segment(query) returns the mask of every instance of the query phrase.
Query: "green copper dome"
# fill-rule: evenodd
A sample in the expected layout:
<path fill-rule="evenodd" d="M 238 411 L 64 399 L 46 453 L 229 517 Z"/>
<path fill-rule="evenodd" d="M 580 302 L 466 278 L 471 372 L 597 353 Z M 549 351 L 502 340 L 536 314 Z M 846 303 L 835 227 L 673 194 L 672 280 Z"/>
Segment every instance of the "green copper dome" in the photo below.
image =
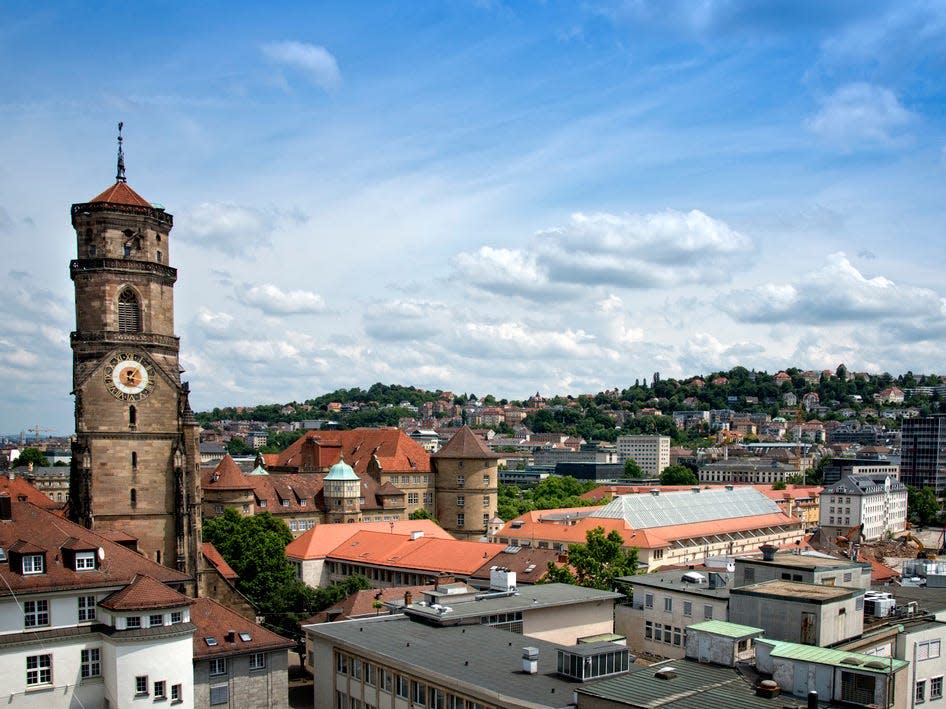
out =
<path fill-rule="evenodd" d="M 340 459 L 340 461 L 331 467 L 324 481 L 355 481 L 360 480 L 352 467 L 345 463 L 344 459 Z"/>

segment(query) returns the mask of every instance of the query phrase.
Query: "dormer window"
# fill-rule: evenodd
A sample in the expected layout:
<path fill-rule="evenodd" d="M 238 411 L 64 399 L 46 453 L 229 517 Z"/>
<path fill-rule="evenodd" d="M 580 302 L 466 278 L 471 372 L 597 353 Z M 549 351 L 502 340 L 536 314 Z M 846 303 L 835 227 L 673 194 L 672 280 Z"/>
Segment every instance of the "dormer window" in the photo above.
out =
<path fill-rule="evenodd" d="M 95 559 L 96 553 L 93 551 L 77 551 L 75 554 L 75 570 L 78 571 L 95 570 Z"/>
<path fill-rule="evenodd" d="M 44 556 L 41 554 L 30 554 L 22 556 L 22 572 L 24 575 L 31 574 L 41 574 L 45 572 Z"/>

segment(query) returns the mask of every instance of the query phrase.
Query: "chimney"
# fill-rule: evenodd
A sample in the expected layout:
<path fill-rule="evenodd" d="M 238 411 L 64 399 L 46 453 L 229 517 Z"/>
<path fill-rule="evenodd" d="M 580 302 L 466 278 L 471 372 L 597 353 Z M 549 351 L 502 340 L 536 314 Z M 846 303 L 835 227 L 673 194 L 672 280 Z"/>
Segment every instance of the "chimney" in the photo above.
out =
<path fill-rule="evenodd" d="M 424 536 L 424 532 L 422 530 L 419 530 L 411 532 L 410 536 L 410 540 L 413 541 L 423 537 Z"/>
<path fill-rule="evenodd" d="M 413 601 L 413 596 L 411 591 L 406 591 L 404 594 L 404 606 L 411 606 Z"/>
<path fill-rule="evenodd" d="M 236 631 L 231 629 L 227 631 L 225 638 L 226 642 L 235 642 L 236 636 Z"/>
<path fill-rule="evenodd" d="M 774 561 L 775 555 L 778 548 L 776 546 L 769 544 L 764 544 L 759 548 L 763 555 L 763 561 Z"/>
<path fill-rule="evenodd" d="M 818 691 L 809 691 L 807 698 L 807 709 L 818 709 Z"/>
<path fill-rule="evenodd" d="M 435 579 L 434 590 L 438 590 L 442 585 L 446 585 L 451 584 L 455 582 L 455 578 L 453 575 L 445 574 L 439 574 Z"/>
<path fill-rule="evenodd" d="M 12 510 L 11 497 L 8 495 L 4 494 L 0 496 L 0 521 L 12 521 Z"/>
<path fill-rule="evenodd" d="M 528 674 L 536 674 L 538 670 L 539 648 L 529 646 L 523 648 L 522 661 L 522 672 Z"/>

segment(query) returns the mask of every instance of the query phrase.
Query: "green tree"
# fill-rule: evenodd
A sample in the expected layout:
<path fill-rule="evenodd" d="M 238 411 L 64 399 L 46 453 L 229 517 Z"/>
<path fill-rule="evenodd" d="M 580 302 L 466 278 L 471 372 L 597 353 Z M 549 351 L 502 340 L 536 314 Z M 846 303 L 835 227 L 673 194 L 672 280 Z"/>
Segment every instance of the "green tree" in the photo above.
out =
<path fill-rule="evenodd" d="M 682 465 L 670 465 L 660 474 L 660 481 L 662 485 L 695 485 L 699 482 L 696 474 L 690 469 Z"/>
<path fill-rule="evenodd" d="M 940 506 L 933 488 L 929 487 L 918 488 L 913 486 L 908 486 L 908 517 L 912 520 L 924 525 L 928 524 L 936 519 L 940 511 Z"/>
<path fill-rule="evenodd" d="M 421 508 L 414 511 L 409 514 L 409 520 L 434 520 L 435 522 L 433 515 L 425 508 Z"/>
<path fill-rule="evenodd" d="M 243 456 L 256 453 L 256 451 L 242 439 L 234 437 L 229 440 L 226 444 L 226 449 L 231 456 Z"/>
<path fill-rule="evenodd" d="M 623 475 L 624 478 L 635 479 L 641 479 L 645 477 L 644 473 L 637 462 L 630 458 L 625 461 Z"/>
<path fill-rule="evenodd" d="M 787 489 L 787 483 L 784 481 L 777 481 L 772 484 L 772 490 L 783 490 Z"/>
<path fill-rule="evenodd" d="M 569 545 L 567 564 L 561 566 L 549 561 L 546 582 L 555 582 L 566 583 L 605 590 L 612 590 L 615 586 L 614 581 L 615 577 L 635 575 L 638 571 L 638 552 L 636 548 L 625 549 L 623 537 L 615 529 L 605 535 L 603 527 L 596 527 L 586 533 L 586 543 L 581 543 Z"/>
<path fill-rule="evenodd" d="M 36 467 L 49 467 L 50 463 L 40 450 L 34 447 L 28 447 L 22 450 L 20 455 L 12 464 L 13 467 L 24 466 L 31 463 Z"/>

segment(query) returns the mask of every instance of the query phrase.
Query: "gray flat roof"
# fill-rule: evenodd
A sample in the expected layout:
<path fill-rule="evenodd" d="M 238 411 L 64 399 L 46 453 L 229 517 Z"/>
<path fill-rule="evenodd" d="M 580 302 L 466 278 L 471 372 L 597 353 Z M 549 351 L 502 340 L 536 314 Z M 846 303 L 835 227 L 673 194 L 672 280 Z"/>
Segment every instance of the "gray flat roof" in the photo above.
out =
<path fill-rule="evenodd" d="M 632 706 L 661 707 L 677 709 L 704 709 L 716 707 L 755 709 L 756 707 L 770 709 L 804 701 L 785 696 L 772 699 L 755 696 L 752 684 L 735 669 L 716 665 L 698 663 L 692 660 L 680 659 L 644 668 L 640 671 L 607 679 L 576 687 L 577 692 Z M 674 668 L 676 676 L 666 679 L 655 677 L 656 672 L 665 668 Z"/>
<path fill-rule="evenodd" d="M 776 554 L 774 560 L 766 561 L 761 556 L 743 557 L 736 558 L 736 564 L 754 564 L 779 567 L 787 567 L 812 570 L 852 570 L 870 571 L 870 564 L 866 562 L 856 562 L 843 559 L 820 556 L 782 552 Z"/>
<path fill-rule="evenodd" d="M 554 583 L 532 585 L 520 589 L 513 595 L 486 597 L 479 600 L 454 603 L 447 603 L 448 611 L 444 613 L 430 607 L 414 605 L 404 610 L 409 614 L 434 619 L 442 623 L 449 623 L 451 619 L 479 617 L 490 614 L 512 612 L 604 601 L 612 602 L 617 599 L 624 598 L 623 594 L 587 588 L 570 584 Z"/>
<path fill-rule="evenodd" d="M 653 588 L 671 589 L 680 593 L 686 593 L 706 597 L 728 598 L 730 594 L 733 578 L 731 573 L 718 573 L 726 579 L 727 584 L 716 588 L 710 588 L 708 581 L 704 583 L 694 583 L 683 581 L 684 570 L 657 572 L 643 575 L 619 577 L 615 580 L 634 586 Z M 700 572 L 703 576 L 708 577 L 708 573 Z"/>
<path fill-rule="evenodd" d="M 731 595 L 747 595 L 778 598 L 789 600 L 798 600 L 811 603 L 824 603 L 865 594 L 863 589 L 849 588 L 780 580 L 774 580 L 735 588 L 731 590 Z"/>
<path fill-rule="evenodd" d="M 304 626 L 313 639 L 328 638 L 339 648 L 411 674 L 427 678 L 430 682 L 482 697 L 490 696 L 491 700 L 502 706 L 509 698 L 532 702 L 544 707 L 562 708 L 571 706 L 573 690 L 582 684 L 557 676 L 557 651 L 562 648 L 574 653 L 578 647 L 563 647 L 546 641 L 484 626 L 435 627 L 412 621 L 404 616 L 387 616 L 377 620 L 345 621 Z M 538 648 L 538 672 L 532 675 L 521 672 L 523 647 Z"/>

